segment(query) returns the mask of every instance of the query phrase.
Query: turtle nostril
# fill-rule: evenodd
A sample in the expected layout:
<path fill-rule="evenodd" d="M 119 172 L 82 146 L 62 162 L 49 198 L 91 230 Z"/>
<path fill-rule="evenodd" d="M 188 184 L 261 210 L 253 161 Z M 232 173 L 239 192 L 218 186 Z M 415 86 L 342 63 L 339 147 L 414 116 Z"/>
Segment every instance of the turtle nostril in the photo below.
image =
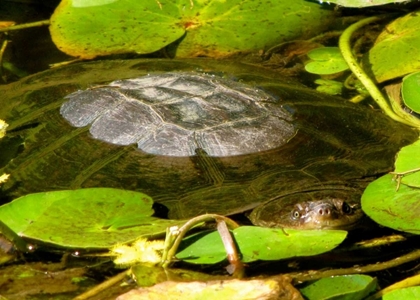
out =
<path fill-rule="evenodd" d="M 327 209 L 319 209 L 318 212 L 319 215 L 330 215 L 331 213 L 330 209 L 326 208 Z"/>

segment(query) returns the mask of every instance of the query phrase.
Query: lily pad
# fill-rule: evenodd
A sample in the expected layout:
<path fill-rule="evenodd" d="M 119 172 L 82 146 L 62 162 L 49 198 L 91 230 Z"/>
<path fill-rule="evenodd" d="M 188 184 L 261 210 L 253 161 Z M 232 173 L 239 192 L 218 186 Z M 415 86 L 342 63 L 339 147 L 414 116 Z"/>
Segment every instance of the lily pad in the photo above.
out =
<path fill-rule="evenodd" d="M 402 299 L 407 300 L 415 300 L 420 299 L 420 288 L 419 286 L 415 286 L 413 287 L 409 287 L 396 290 L 390 292 L 386 294 L 381 298 L 384 300 L 398 300 Z"/>
<path fill-rule="evenodd" d="M 395 3 L 407 2 L 407 0 L 328 0 L 330 1 L 325 1 L 325 2 L 337 4 L 337 5 L 345 7 L 359 7 L 357 8 L 364 7 L 368 7 L 382 5 L 388 4 Z M 324 1 L 320 0 L 321 4 Z"/>
<path fill-rule="evenodd" d="M 323 8 L 320 4 L 303 1 L 271 0 L 261 2 L 250 0 L 213 1 L 199 0 L 95 0 L 85 1 L 63 0 L 52 16 L 50 30 L 53 41 L 59 49 L 70 55 L 85 58 L 92 58 L 96 56 L 127 52 L 150 53 L 158 50 L 182 38 L 176 50 L 176 56 L 183 57 L 200 56 L 204 55 L 214 57 L 225 56 L 238 51 L 248 51 L 264 49 L 293 38 L 311 36 L 323 31 L 332 19 L 333 11 Z"/>
<path fill-rule="evenodd" d="M 420 152 L 420 139 L 414 143 L 410 145 L 403 147 L 397 155 L 397 158 L 395 164 L 395 173 L 404 174 L 401 179 L 401 183 L 414 187 L 420 188 L 420 156 L 418 155 Z"/>
<path fill-rule="evenodd" d="M 305 70 L 310 73 L 322 75 L 328 75 L 338 73 L 346 70 L 349 68 L 340 51 L 338 47 L 322 47 L 311 50 L 307 55 L 312 60 L 305 65 Z"/>
<path fill-rule="evenodd" d="M 420 224 L 419 220 L 420 210 L 419 200 L 420 194 L 420 189 L 410 187 L 403 184 L 400 185 L 397 191 L 397 183 L 392 174 L 387 174 L 369 184 L 362 196 L 361 202 L 363 211 L 376 222 L 382 225 L 398 230 L 408 232 L 415 234 L 420 234 Z"/>
<path fill-rule="evenodd" d="M 420 60 L 416 59 L 420 56 L 420 32 L 418 29 L 420 26 L 420 14 L 415 12 L 410 12 L 409 14 L 397 19 L 386 26 L 378 37 L 374 45 L 371 49 L 368 54 L 366 63 L 371 64 L 371 70 L 375 77 L 377 82 L 383 82 L 392 79 L 401 77 L 405 75 L 420 70 Z"/>
<path fill-rule="evenodd" d="M 266 228 L 254 226 L 243 226 L 234 230 L 233 234 L 244 262 L 250 262 L 258 260 L 276 260 L 299 256 L 308 256 L 320 254 L 331 250 L 341 243 L 346 238 L 347 232 L 339 230 L 304 230 L 280 229 Z M 226 253 L 218 232 L 213 231 L 211 232 L 202 232 L 184 239 L 181 245 L 181 250 L 176 255 L 177 258 L 191 263 L 200 264 L 212 264 L 220 262 L 226 259 Z"/>
<path fill-rule="evenodd" d="M 164 233 L 168 226 L 179 225 L 180 221 L 165 220 L 151 217 L 154 212 L 152 208 L 152 199 L 143 193 L 109 188 L 88 188 L 90 189 L 68 190 L 30 194 L 19 198 L 0 207 L 0 219 L 10 228 L 22 237 L 41 243 L 59 247 L 83 249 L 88 248 L 102 249 L 107 248 L 117 243 L 126 243 L 138 238 Z"/>
<path fill-rule="evenodd" d="M 410 109 L 417 113 L 420 113 L 420 72 L 415 72 L 403 78 L 403 80 L 401 90 L 403 100 L 405 105 Z"/>
<path fill-rule="evenodd" d="M 347 275 L 345 276 L 337 276 L 321 279 L 311 283 L 299 290 L 306 299 L 316 300 L 339 299 L 363 299 L 373 291 L 374 291 L 377 285 L 376 279 L 366 275 Z"/>

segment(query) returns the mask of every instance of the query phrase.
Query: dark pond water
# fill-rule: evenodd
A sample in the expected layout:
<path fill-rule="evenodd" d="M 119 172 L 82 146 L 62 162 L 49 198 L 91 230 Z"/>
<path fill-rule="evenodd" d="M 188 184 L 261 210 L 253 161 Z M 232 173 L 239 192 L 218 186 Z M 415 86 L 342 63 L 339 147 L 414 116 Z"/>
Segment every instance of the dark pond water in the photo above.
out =
<path fill-rule="evenodd" d="M 121 270 L 114 267 L 112 263 L 102 258 L 63 256 L 63 251 L 40 247 L 36 252 L 25 254 L 9 253 L 12 259 L 16 256 L 15 262 L 0 267 L 0 294 L 8 299 L 23 299 L 27 297 L 31 299 L 72 299 L 83 291 L 101 282 L 108 277 L 118 274 Z M 269 275 L 292 272 L 297 270 L 320 269 L 330 267 L 350 267 L 356 264 L 367 263 L 373 263 L 390 259 L 401 254 L 401 248 L 404 253 L 412 250 L 416 243 L 416 239 L 411 239 L 405 244 L 372 250 L 346 253 L 331 253 L 307 259 L 297 259 L 289 261 L 250 264 L 248 271 L 249 275 Z M 0 39 L 9 38 L 12 42 L 7 49 L 3 59 L 27 74 L 31 74 L 47 69 L 49 64 L 68 60 L 69 57 L 58 51 L 49 38 L 47 27 L 41 27 L 11 33 L 7 36 L 0 34 Z M 55 1 L 27 4 L 3 0 L 0 4 L 0 20 L 13 20 L 19 23 L 47 19 L 55 5 Z M 408 270 L 413 273 L 416 269 L 416 262 L 392 270 L 371 274 L 379 277 L 381 283 L 385 285 L 407 276 Z M 116 285 L 92 299 L 111 299 L 135 286 L 132 282 L 128 281 L 128 285 L 123 287 Z M 367 239 L 380 234 L 391 234 L 389 230 L 379 229 L 374 232 L 355 231 L 350 235 L 346 245 L 359 240 L 363 236 Z M 1 74 L 7 83 L 18 79 L 16 75 L 6 70 Z M 221 266 L 206 269 L 209 273 L 220 272 Z"/>

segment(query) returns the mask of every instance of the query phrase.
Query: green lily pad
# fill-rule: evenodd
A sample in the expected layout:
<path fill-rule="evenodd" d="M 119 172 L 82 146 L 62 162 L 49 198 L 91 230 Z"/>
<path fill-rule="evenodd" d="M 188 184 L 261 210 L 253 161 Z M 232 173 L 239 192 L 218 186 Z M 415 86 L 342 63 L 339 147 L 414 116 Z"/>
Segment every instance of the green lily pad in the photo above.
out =
<path fill-rule="evenodd" d="M 126 243 L 140 237 L 145 237 L 166 232 L 166 227 L 180 224 L 182 222 L 159 219 L 151 216 L 154 212 L 151 206 L 153 202 L 151 198 L 144 194 L 136 192 L 109 188 L 88 188 L 90 189 L 68 190 L 30 194 L 19 198 L 0 207 L 0 219 L 10 228 L 22 237 L 38 242 L 58 247 L 83 249 L 88 248 L 102 249 L 107 248 L 117 243 Z"/>
<path fill-rule="evenodd" d="M 299 290 L 306 299 L 316 300 L 339 299 L 363 299 L 373 291 L 376 289 L 377 283 L 376 279 L 366 275 L 346 275 L 344 276 L 337 276 L 321 279 L 311 283 Z"/>
<path fill-rule="evenodd" d="M 287 40 L 299 37 L 303 38 L 315 35 L 325 30 L 332 18 L 334 11 L 323 8 L 320 4 L 303 1 L 271 0 L 261 2 L 250 0 L 212 1 L 202 0 L 95 0 L 85 1 L 63 0 L 52 15 L 50 29 L 52 39 L 59 49 L 70 55 L 85 58 L 92 58 L 96 56 L 127 52 L 150 53 L 161 49 L 177 40 L 181 41 L 176 50 L 176 56 L 183 57 L 200 56 L 204 55 L 214 57 L 225 56 L 238 51 L 249 51 L 267 48 Z"/>
<path fill-rule="evenodd" d="M 276 260 L 299 256 L 308 256 L 320 254 L 331 250 L 341 243 L 347 235 L 347 231 L 335 230 L 299 230 L 266 228 L 254 226 L 243 226 L 234 230 L 233 234 L 244 262 L 250 262 L 258 260 Z M 203 232 L 191 236 L 183 240 L 180 250 L 176 255 L 177 258 L 191 263 L 202 264 L 212 264 L 220 262 L 226 259 L 226 253 L 219 235 L 217 231 Z"/>
<path fill-rule="evenodd" d="M 397 191 L 397 182 L 393 179 L 393 175 L 388 174 L 381 177 L 368 185 L 362 196 L 361 202 L 363 211 L 376 222 L 380 224 L 397 230 L 404 231 L 416 234 L 420 234 L 420 224 L 419 220 L 420 210 L 419 201 L 420 193 L 420 189 L 414 188 L 401 184 Z"/>
<path fill-rule="evenodd" d="M 378 37 L 374 45 L 369 52 L 367 57 L 365 57 L 370 65 L 377 82 L 383 82 L 391 79 L 398 78 L 416 71 L 420 70 L 420 61 L 418 58 L 420 55 L 420 32 L 418 29 L 420 26 L 420 14 L 417 12 L 410 12 L 409 14 L 397 19 L 386 26 Z"/>
<path fill-rule="evenodd" d="M 396 290 L 390 292 L 386 294 L 381 298 L 384 300 L 402 300 L 400 299 L 409 300 L 415 300 L 420 299 L 420 288 L 419 286 L 415 286 L 413 287 L 409 287 Z"/>
<path fill-rule="evenodd" d="M 338 47 L 320 47 L 312 50 L 307 54 L 311 61 L 305 65 L 305 70 L 310 73 L 322 75 L 328 75 L 338 73 L 346 70 L 349 68 L 340 51 Z"/>
<path fill-rule="evenodd" d="M 405 105 L 412 110 L 417 113 L 420 113 L 420 72 L 416 72 L 406 76 L 403 79 L 401 90 L 403 100 Z"/>
<path fill-rule="evenodd" d="M 395 164 L 395 173 L 405 173 L 401 179 L 401 183 L 414 187 L 420 188 L 420 155 L 419 157 L 420 149 L 420 139 L 414 143 L 410 145 L 406 146 L 401 149 L 397 155 L 397 158 Z"/>
<path fill-rule="evenodd" d="M 388 4 L 395 3 L 407 2 L 407 0 L 330 0 L 325 2 L 332 3 L 337 4 L 337 5 L 345 7 L 368 7 L 382 5 Z M 322 4 L 322 0 L 320 1 Z"/>

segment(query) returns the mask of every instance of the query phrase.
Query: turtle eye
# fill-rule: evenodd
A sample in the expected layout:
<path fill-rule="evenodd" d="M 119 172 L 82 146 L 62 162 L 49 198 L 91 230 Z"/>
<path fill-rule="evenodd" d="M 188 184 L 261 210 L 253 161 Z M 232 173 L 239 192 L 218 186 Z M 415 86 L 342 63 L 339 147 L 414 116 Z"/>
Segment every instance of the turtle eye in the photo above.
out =
<path fill-rule="evenodd" d="M 294 209 L 291 214 L 293 219 L 295 220 L 300 218 L 301 215 L 299 211 L 295 209 Z"/>
<path fill-rule="evenodd" d="M 345 214 L 350 214 L 352 213 L 352 209 L 350 205 L 346 202 L 343 202 L 342 207 L 342 212 Z"/>

